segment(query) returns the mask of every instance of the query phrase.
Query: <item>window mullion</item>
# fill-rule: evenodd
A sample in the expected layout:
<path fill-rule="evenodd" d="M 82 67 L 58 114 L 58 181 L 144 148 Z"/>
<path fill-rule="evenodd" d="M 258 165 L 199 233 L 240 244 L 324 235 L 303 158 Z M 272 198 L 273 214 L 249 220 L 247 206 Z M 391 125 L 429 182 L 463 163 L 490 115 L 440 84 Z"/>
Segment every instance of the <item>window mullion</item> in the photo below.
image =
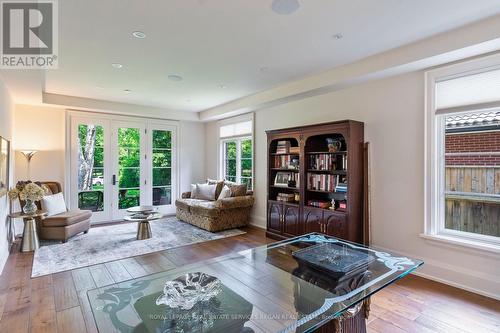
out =
<path fill-rule="evenodd" d="M 236 140 L 236 181 L 237 183 L 241 183 L 241 140 L 242 142 L 241 138 L 240 138 Z"/>

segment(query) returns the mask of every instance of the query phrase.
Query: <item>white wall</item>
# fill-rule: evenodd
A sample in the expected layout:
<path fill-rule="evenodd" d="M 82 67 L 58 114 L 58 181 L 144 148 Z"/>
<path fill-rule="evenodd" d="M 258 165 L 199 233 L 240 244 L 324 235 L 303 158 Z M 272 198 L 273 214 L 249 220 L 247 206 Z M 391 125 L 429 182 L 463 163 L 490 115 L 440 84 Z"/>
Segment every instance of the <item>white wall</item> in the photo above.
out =
<path fill-rule="evenodd" d="M 32 157 L 30 165 L 30 180 L 37 181 L 58 181 L 64 186 L 65 169 L 64 168 L 65 159 L 64 155 L 65 147 L 65 111 L 62 109 L 38 106 L 20 105 L 16 105 L 14 116 L 14 135 L 16 143 L 15 148 L 15 180 L 28 180 L 26 159 L 18 150 L 37 150 L 38 152 Z"/>
<path fill-rule="evenodd" d="M 0 79 L 0 135 L 10 141 L 12 146 L 12 129 L 14 106 L 13 102 L 9 93 L 3 82 Z M 10 234 L 8 231 L 9 225 L 7 216 L 9 212 L 10 208 L 9 200 L 7 195 L 0 198 L 0 273 L 2 271 L 8 256 L 9 252 L 8 246 L 9 242 L 8 238 Z M 13 165 L 11 157 L 10 187 L 12 186 L 13 178 L 12 165 Z M 12 157 L 12 150 L 11 155 Z"/>
<path fill-rule="evenodd" d="M 445 246 L 427 241 L 418 236 L 423 232 L 424 222 L 424 73 L 420 71 L 387 79 L 375 81 L 319 96 L 308 98 L 282 105 L 257 111 L 255 117 L 255 188 L 256 204 L 254 208 L 252 223 L 265 228 L 266 222 L 266 171 L 267 159 L 265 130 L 283 128 L 346 119 L 358 120 L 365 123 L 365 140 L 370 142 L 371 166 L 371 187 L 372 235 L 373 245 L 423 259 L 427 263 L 418 272 L 429 277 L 495 297 L 500 298 L 500 257 L 492 254 L 484 254 L 461 248 Z M 207 157 L 217 152 L 216 132 L 217 127 L 215 122 L 206 124 L 207 177 L 217 177 L 217 159 Z"/>
<path fill-rule="evenodd" d="M 180 182 L 179 186 L 180 192 L 190 191 L 190 184 L 204 182 L 206 178 L 205 167 L 205 127 L 203 123 L 199 122 L 195 122 L 181 121 L 180 123 L 179 150 Z"/>

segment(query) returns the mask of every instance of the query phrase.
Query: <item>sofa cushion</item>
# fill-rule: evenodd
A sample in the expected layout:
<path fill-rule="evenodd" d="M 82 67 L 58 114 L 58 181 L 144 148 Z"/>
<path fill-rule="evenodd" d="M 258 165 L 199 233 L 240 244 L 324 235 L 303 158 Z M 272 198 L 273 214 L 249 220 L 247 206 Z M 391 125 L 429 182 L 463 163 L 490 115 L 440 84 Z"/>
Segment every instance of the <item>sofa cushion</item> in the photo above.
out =
<path fill-rule="evenodd" d="M 216 206 L 216 202 L 214 201 L 199 201 L 190 205 L 190 211 L 192 214 L 204 216 L 208 216 L 213 217 L 218 215 L 219 214 L 219 210 Z"/>
<path fill-rule="evenodd" d="M 219 195 L 217 198 L 218 198 L 218 200 L 225 198 L 231 197 L 231 189 L 226 185 L 225 184 Z"/>
<path fill-rule="evenodd" d="M 90 219 L 92 215 L 92 212 L 88 210 L 82 210 L 76 209 L 72 210 L 48 217 L 42 220 L 43 226 L 46 227 L 62 227 L 67 226 L 81 222 Z"/>
<path fill-rule="evenodd" d="M 189 211 L 189 209 L 190 207 L 195 205 L 198 202 L 206 202 L 206 200 L 197 199 L 189 198 L 183 198 L 181 199 L 177 199 L 176 202 L 176 207 Z"/>
<path fill-rule="evenodd" d="M 214 185 L 214 184 L 217 185 L 215 193 L 215 198 L 217 199 L 219 196 L 224 186 L 224 180 L 216 180 L 208 178 L 207 179 L 207 184 Z"/>
<path fill-rule="evenodd" d="M 196 195 L 191 197 L 198 199 L 207 200 L 212 200 L 212 201 L 216 199 L 215 192 L 216 194 L 217 185 L 215 184 L 196 184 Z"/>
<path fill-rule="evenodd" d="M 236 197 L 224 198 L 216 201 L 215 206 L 221 210 L 239 208 L 251 207 L 254 203 L 254 197 L 252 196 L 240 196 Z"/>
<path fill-rule="evenodd" d="M 53 216 L 62 213 L 66 212 L 67 210 L 66 206 L 62 192 L 61 192 L 54 194 L 50 195 L 46 195 L 42 198 L 41 202 L 42 210 L 43 208 L 47 212 L 47 216 Z"/>

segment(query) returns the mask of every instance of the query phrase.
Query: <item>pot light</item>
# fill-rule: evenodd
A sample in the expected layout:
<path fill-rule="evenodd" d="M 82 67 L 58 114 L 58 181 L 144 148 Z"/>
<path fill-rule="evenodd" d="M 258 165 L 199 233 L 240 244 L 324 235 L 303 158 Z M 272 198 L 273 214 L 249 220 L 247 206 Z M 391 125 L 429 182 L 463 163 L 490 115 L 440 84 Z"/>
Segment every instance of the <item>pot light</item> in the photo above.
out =
<path fill-rule="evenodd" d="M 124 92 L 127 93 L 131 93 L 131 90 L 129 89 L 125 89 Z"/>
<path fill-rule="evenodd" d="M 331 37 L 334 39 L 339 40 L 343 38 L 343 35 L 340 33 L 336 33 L 338 34 L 335 34 Z"/>
<path fill-rule="evenodd" d="M 112 63 L 111 66 L 116 69 L 120 69 L 124 66 L 122 64 L 118 63 Z"/>
<path fill-rule="evenodd" d="M 134 31 L 133 33 L 132 31 L 132 36 L 139 39 L 143 39 L 146 38 L 146 34 L 144 32 L 140 31 Z"/>
<path fill-rule="evenodd" d="M 177 81 L 182 81 L 183 79 L 183 77 L 179 75 L 173 74 L 169 75 L 168 74 L 168 79 L 172 81 L 179 82 Z"/>
<path fill-rule="evenodd" d="M 259 70 L 260 72 L 264 72 L 268 70 L 269 68 L 266 66 L 262 66 L 264 67 L 260 67 Z"/>
<path fill-rule="evenodd" d="M 271 7 L 274 12 L 280 15 L 289 15 L 297 11 L 300 7 L 298 0 L 274 0 L 272 3 Z"/>
<path fill-rule="evenodd" d="M 222 89 L 228 88 L 227 87 L 227 86 L 223 84 L 222 84 L 218 86 Z"/>

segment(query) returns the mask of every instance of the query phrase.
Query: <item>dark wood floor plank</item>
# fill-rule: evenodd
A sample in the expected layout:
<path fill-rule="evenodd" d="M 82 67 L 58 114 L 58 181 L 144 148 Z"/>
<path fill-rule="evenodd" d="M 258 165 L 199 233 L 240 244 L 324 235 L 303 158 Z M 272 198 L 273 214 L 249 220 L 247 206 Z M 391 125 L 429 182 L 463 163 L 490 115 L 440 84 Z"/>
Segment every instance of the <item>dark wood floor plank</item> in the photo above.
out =
<path fill-rule="evenodd" d="M 89 268 L 87 267 L 83 267 L 85 268 L 81 268 L 73 270 L 71 272 L 75 286 L 75 288 L 77 292 L 82 291 L 84 291 L 95 288 L 97 287 L 95 283 Z"/>
<path fill-rule="evenodd" d="M 44 288 L 32 291 L 30 318 L 30 332 L 35 333 L 52 333 L 57 331 L 56 316 L 54 294 L 52 288 Z"/>
<path fill-rule="evenodd" d="M 139 264 L 135 258 L 126 258 L 128 259 L 124 259 L 120 260 L 121 264 L 124 266 L 127 271 L 133 278 L 137 278 L 148 274 L 146 270 Z"/>
<path fill-rule="evenodd" d="M 69 308 L 64 310 L 57 312 L 57 328 L 58 332 L 85 333 L 87 332 L 86 327 L 80 306 Z"/>
<path fill-rule="evenodd" d="M 127 271 L 125 267 L 122 263 L 121 261 L 113 261 L 115 262 L 111 262 L 105 263 L 105 266 L 110 274 L 114 282 L 117 283 L 125 281 L 133 278 L 131 274 Z"/>
<path fill-rule="evenodd" d="M 79 302 L 75 286 L 73 280 L 72 276 L 71 271 L 62 272 L 53 274 L 53 280 L 54 286 L 53 286 L 55 301 L 56 311 L 61 311 L 70 308 L 78 306 Z"/>
<path fill-rule="evenodd" d="M 114 283 L 114 281 L 104 264 L 100 264 L 98 265 L 90 266 L 89 269 L 90 273 L 92 276 L 94 280 L 96 286 L 99 287 L 110 285 Z"/>

